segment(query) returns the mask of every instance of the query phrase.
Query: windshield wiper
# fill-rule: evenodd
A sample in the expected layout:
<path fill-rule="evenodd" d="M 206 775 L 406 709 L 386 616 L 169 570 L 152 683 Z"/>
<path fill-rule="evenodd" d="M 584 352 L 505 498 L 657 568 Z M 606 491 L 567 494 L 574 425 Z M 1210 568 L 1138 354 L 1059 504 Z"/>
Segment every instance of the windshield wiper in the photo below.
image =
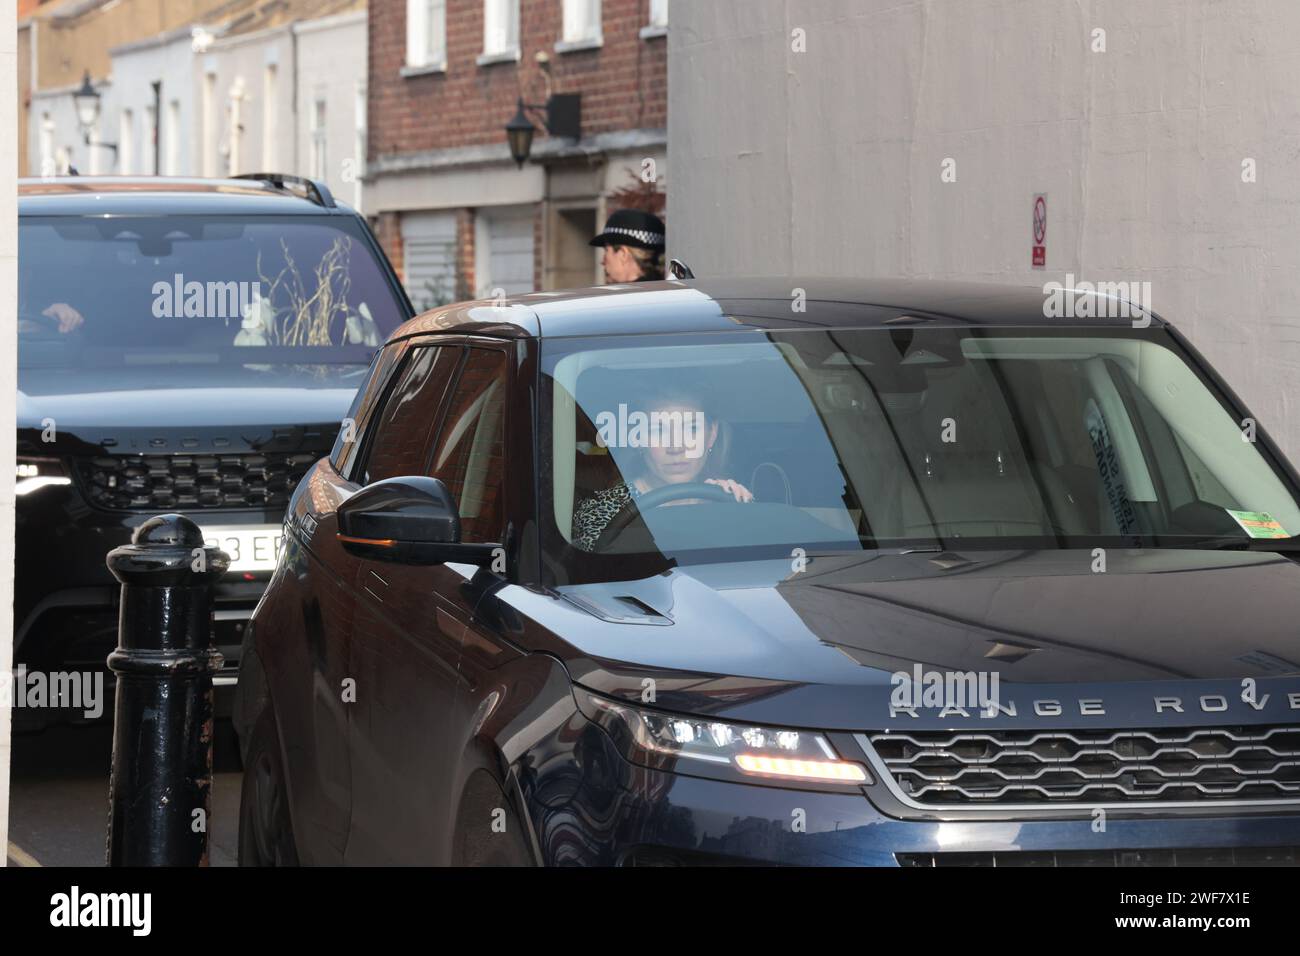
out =
<path fill-rule="evenodd" d="M 943 552 L 945 549 L 942 542 L 936 539 L 932 540 L 917 539 L 915 543 L 897 539 L 879 539 L 867 534 L 859 534 L 857 539 L 862 550 L 891 551 L 901 554 L 918 553 Z"/>
<path fill-rule="evenodd" d="M 1259 552 L 1273 552 L 1283 554 L 1300 554 L 1300 537 L 1276 538 L 1244 538 L 1225 536 L 1198 540 L 1192 543 L 1188 547 L 1205 550 L 1233 550 Z"/>

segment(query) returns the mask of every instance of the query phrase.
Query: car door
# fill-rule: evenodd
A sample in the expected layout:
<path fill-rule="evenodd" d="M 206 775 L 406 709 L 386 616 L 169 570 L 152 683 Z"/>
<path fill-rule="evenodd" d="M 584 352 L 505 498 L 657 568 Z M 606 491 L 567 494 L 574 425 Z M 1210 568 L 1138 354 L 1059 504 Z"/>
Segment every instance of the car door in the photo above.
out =
<path fill-rule="evenodd" d="M 359 604 L 353 649 L 359 696 L 351 734 L 354 807 L 347 862 L 366 864 L 442 864 L 448 859 L 453 808 L 450 792 L 454 741 L 460 739 L 450 724 L 463 637 L 479 592 L 470 582 L 483 571 L 473 565 L 453 563 L 415 566 L 364 560 L 359 569 Z M 472 344 L 466 350 L 457 381 L 437 414 L 438 428 L 420 472 L 442 480 L 455 498 L 461 518 L 462 542 L 500 543 L 505 509 L 502 475 L 508 362 L 505 350 Z"/>
<path fill-rule="evenodd" d="M 283 561 L 256 615 L 257 648 L 271 681 L 277 721 L 284 744 L 292 816 L 300 859 L 307 864 L 339 865 L 344 859 L 351 813 L 351 775 L 348 750 L 349 713 L 341 691 L 351 672 L 351 641 L 357 559 L 342 548 L 336 537 L 338 505 L 358 489 L 347 477 L 358 440 L 378 408 L 404 347 L 396 343 L 377 354 L 364 386 L 358 391 L 330 458 L 313 468 L 286 516 L 286 546 Z"/>

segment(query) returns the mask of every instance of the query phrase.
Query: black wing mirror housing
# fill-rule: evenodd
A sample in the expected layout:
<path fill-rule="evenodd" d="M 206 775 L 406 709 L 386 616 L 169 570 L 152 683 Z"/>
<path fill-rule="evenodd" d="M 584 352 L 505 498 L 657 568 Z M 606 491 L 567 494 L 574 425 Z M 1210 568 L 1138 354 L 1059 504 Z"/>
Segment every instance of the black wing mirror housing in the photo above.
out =
<path fill-rule="evenodd" d="M 493 543 L 462 543 L 459 513 L 453 496 L 441 480 L 422 476 L 386 478 L 362 488 L 338 507 L 338 540 L 347 551 L 359 557 L 402 564 L 428 565 L 449 562 L 458 562 L 487 566 L 500 554 L 501 545 Z"/>

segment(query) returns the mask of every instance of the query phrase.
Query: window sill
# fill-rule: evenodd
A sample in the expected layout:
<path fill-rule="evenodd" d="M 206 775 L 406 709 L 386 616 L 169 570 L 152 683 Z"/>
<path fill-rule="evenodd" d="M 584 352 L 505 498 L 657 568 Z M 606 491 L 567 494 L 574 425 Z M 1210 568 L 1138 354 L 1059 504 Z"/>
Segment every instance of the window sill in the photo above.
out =
<path fill-rule="evenodd" d="M 640 30 L 639 35 L 641 39 L 646 40 L 668 36 L 668 27 L 665 25 L 649 25 Z"/>
<path fill-rule="evenodd" d="M 577 40 L 556 42 L 554 49 L 557 54 L 563 54 L 600 49 L 603 45 L 603 37 L 598 36 Z"/>
<path fill-rule="evenodd" d="M 477 66 L 487 66 L 502 63 L 513 62 L 518 63 L 522 55 L 517 47 L 510 50 L 491 53 L 484 53 L 477 57 L 476 62 Z"/>
<path fill-rule="evenodd" d="M 446 70 L 446 61 L 438 63 L 419 66 L 415 66 L 407 65 L 400 68 L 399 73 L 401 77 L 406 78 L 416 77 L 430 75 L 438 75 L 445 74 Z"/>

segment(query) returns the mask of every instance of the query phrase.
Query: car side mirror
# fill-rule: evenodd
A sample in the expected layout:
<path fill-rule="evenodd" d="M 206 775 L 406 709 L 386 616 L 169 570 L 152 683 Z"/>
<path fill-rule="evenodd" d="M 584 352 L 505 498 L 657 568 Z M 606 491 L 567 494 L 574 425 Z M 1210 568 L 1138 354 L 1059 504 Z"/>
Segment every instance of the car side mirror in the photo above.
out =
<path fill-rule="evenodd" d="M 492 562 L 502 546 L 490 543 L 462 543 L 459 513 L 454 498 L 441 480 L 422 476 L 386 478 L 360 489 L 339 506 L 337 538 L 346 551 L 360 557 L 397 563 L 424 565 L 448 562 L 463 562 L 482 566 Z"/>

